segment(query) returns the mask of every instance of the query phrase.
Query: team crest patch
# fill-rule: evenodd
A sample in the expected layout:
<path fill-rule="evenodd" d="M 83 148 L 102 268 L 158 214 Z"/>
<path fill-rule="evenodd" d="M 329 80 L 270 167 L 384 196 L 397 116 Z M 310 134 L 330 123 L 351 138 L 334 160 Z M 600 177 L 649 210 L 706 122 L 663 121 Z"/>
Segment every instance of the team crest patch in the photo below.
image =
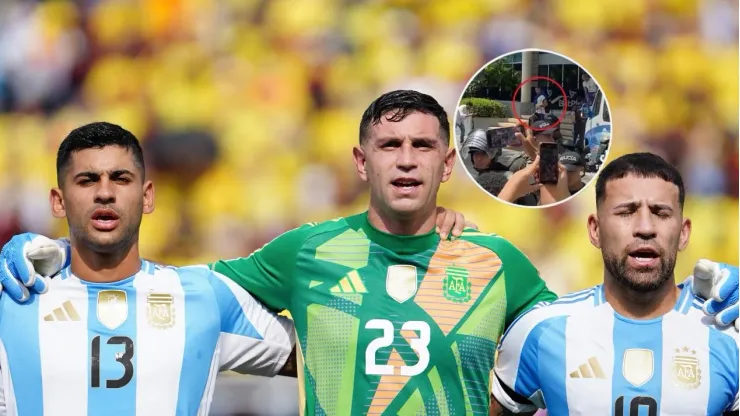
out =
<path fill-rule="evenodd" d="M 174 297 L 172 295 L 164 293 L 156 293 L 152 292 L 147 296 L 148 312 L 148 321 L 150 325 L 156 328 L 163 329 L 171 328 L 175 323 Z"/>
<path fill-rule="evenodd" d="M 445 277 L 443 280 L 443 296 L 450 301 L 458 303 L 467 303 L 471 298 L 471 292 L 472 286 L 469 280 L 469 274 L 466 269 L 458 266 L 450 266 L 445 269 Z"/>
<path fill-rule="evenodd" d="M 128 316 L 128 312 L 127 295 L 125 291 L 119 290 L 103 290 L 98 292 L 97 301 L 97 317 L 99 322 L 111 330 L 114 330 L 125 322 Z"/>
<path fill-rule="evenodd" d="M 689 389 L 696 389 L 701 383 L 701 372 L 699 360 L 696 357 L 696 351 L 685 346 L 682 348 L 676 348 L 673 358 L 673 371 L 674 381 L 677 386 Z"/>
<path fill-rule="evenodd" d="M 407 301 L 415 295 L 418 288 L 417 281 L 417 270 L 415 266 L 407 265 L 394 265 L 387 268 L 386 290 L 389 296 L 400 303 Z"/>
<path fill-rule="evenodd" d="M 639 387 L 645 384 L 652 378 L 654 371 L 654 355 L 652 350 L 644 349 L 628 349 L 624 351 L 622 371 L 625 379 L 635 387 Z"/>

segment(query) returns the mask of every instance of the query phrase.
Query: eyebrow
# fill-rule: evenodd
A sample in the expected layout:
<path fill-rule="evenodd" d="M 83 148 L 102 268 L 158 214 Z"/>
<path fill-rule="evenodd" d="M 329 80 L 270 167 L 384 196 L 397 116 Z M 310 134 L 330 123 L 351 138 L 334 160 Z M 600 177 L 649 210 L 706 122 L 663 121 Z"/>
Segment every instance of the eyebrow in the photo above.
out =
<path fill-rule="evenodd" d="M 109 177 L 119 177 L 127 174 L 135 177 L 134 173 L 126 169 L 117 169 L 115 170 L 106 171 Z M 85 171 L 75 174 L 74 179 L 85 177 L 92 178 L 98 177 L 102 175 L 102 172 L 94 171 Z"/>
<path fill-rule="evenodd" d="M 634 201 L 630 202 L 627 202 L 616 205 L 613 209 L 627 208 L 636 209 L 643 204 L 639 202 Z M 659 203 L 651 203 L 647 205 L 651 208 L 667 209 L 672 211 L 673 207 L 667 204 Z"/>
<path fill-rule="evenodd" d="M 430 136 L 432 137 L 426 136 L 416 136 L 409 139 L 413 142 L 442 142 L 438 137 Z M 403 138 L 395 136 L 385 136 L 383 137 L 377 137 L 377 141 L 382 143 L 396 140 L 399 141 L 403 140 Z"/>

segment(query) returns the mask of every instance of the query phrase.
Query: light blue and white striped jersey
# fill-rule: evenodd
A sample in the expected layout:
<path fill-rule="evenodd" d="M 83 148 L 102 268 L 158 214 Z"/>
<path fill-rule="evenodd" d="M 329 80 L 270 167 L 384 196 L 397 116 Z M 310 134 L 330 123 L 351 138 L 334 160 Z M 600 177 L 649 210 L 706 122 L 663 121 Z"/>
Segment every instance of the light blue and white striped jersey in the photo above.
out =
<path fill-rule="evenodd" d="M 242 373 L 273 376 L 283 367 L 294 346 L 294 329 L 291 321 L 272 313 L 229 279 L 203 266 L 176 268 L 158 266 L 142 260 L 142 268 L 135 276 L 113 283 L 94 283 L 81 280 L 65 269 L 59 277 L 51 280 L 48 293 L 33 296 L 28 303 L 18 304 L 8 296 L 0 296 L 0 400 L 0 414 L 27 416 L 85 415 L 206 415 L 210 406 L 218 371 L 234 370 Z"/>
<path fill-rule="evenodd" d="M 646 320 L 629 319 L 617 314 L 605 300 L 602 285 L 565 296 L 548 305 L 539 305 L 517 319 L 501 340 L 491 391 L 500 403 L 513 412 L 533 411 L 539 408 L 548 408 L 548 415 L 613 415 L 617 416 L 698 415 L 720 415 L 725 411 L 738 409 L 739 354 L 737 334 L 734 328 L 720 329 L 713 325 L 713 319 L 704 315 L 699 301 L 691 292 L 690 286 L 683 287 L 674 310 L 656 319 Z"/>

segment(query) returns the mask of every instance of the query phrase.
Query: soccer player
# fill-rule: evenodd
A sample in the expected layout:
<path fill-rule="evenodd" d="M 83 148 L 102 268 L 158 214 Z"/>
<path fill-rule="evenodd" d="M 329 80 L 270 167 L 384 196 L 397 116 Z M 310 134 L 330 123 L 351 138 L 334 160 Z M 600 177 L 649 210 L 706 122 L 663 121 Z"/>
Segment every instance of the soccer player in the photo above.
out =
<path fill-rule="evenodd" d="M 246 258 L 216 262 L 210 268 L 225 275 L 276 311 L 288 310 L 294 319 L 305 368 L 301 380 L 305 389 L 304 411 L 309 415 L 415 414 L 427 410 L 446 415 L 464 414 L 486 415 L 490 405 L 489 385 L 497 339 L 516 316 L 539 302 L 555 300 L 528 259 L 504 238 L 469 230 L 456 239 L 443 239 L 435 232 L 436 198 L 440 184 L 448 180 L 455 162 L 455 148 L 450 146 L 450 127 L 446 112 L 432 97 L 413 91 L 395 91 L 379 97 L 364 113 L 360 127 L 360 142 L 353 152 L 358 173 L 371 187 L 370 207 L 365 213 L 316 224 L 308 224 L 280 236 Z M 19 261 L 8 256 L 4 259 L 14 265 L 25 264 L 25 257 Z M 8 272 L 18 278 L 18 269 Z"/>
<path fill-rule="evenodd" d="M 246 258 L 216 262 L 210 267 L 231 279 L 275 310 L 288 309 L 295 320 L 305 370 L 301 380 L 305 389 L 304 412 L 312 415 L 413 414 L 426 411 L 444 414 L 488 414 L 489 385 L 496 343 L 502 331 L 521 313 L 540 301 L 554 300 L 535 269 L 521 252 L 501 237 L 468 230 L 454 241 L 435 235 L 436 195 L 440 184 L 449 178 L 455 158 L 454 149 L 449 147 L 449 124 L 446 113 L 432 97 L 412 91 L 393 91 L 374 101 L 362 116 L 359 145 L 353 151 L 358 173 L 371 187 L 370 207 L 366 213 L 317 224 L 309 224 L 285 233 Z M 32 253 L 5 257 L 9 263 L 23 268 Z M 28 267 L 8 273 L 30 285 Z"/>
<path fill-rule="evenodd" d="M 549 415 L 718 415 L 738 409 L 738 339 L 734 327 L 718 328 L 712 318 L 702 314 L 701 304 L 688 286 L 679 290 L 674 284 L 674 270 L 677 254 L 687 246 L 691 229 L 691 221 L 683 216 L 684 186 L 678 170 L 654 154 L 636 153 L 615 159 L 601 171 L 596 184 L 596 213 L 588 217 L 589 236 L 593 245 L 601 250 L 604 264 L 604 281 L 601 285 L 565 296 L 547 306 L 538 306 L 518 319 L 503 337 L 498 355 L 492 392 L 497 402 L 491 414 L 528 413 L 546 407 Z"/>
<path fill-rule="evenodd" d="M 208 413 L 217 371 L 228 370 L 266 376 L 295 374 L 295 366 L 289 359 L 294 347 L 294 330 L 291 320 L 273 314 L 230 280 L 206 267 L 169 268 L 156 265 L 139 258 L 138 237 L 142 216 L 154 210 L 154 187 L 144 179 L 143 153 L 135 137 L 120 127 L 105 123 L 94 123 L 73 130 L 60 145 L 57 157 L 58 188 L 51 190 L 51 211 L 56 218 L 66 217 L 70 229 L 71 265 L 49 282 L 50 290 L 45 295 L 31 294 L 29 302 L 21 305 L 8 296 L 0 297 L 0 413 L 11 415 L 191 415 Z"/>

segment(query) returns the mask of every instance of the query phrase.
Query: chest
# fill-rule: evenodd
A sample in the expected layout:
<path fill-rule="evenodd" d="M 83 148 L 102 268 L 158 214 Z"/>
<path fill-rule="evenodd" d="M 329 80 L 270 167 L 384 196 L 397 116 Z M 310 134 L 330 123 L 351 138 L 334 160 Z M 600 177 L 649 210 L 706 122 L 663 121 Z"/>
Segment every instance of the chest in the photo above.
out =
<path fill-rule="evenodd" d="M 48 382 L 52 381 L 84 383 L 91 388 L 123 388 L 141 378 L 158 379 L 155 375 L 179 373 L 184 361 L 211 360 L 218 339 L 220 320 L 208 298 L 201 293 L 191 292 L 181 286 L 175 287 L 153 284 L 147 285 L 134 285 L 102 288 L 77 284 L 55 284 L 46 294 L 36 297 L 31 305 L 21 305 L 1 300 L 3 317 L 0 332 L 11 369 L 27 365 L 31 368 L 38 368 L 38 375 Z"/>
<path fill-rule="evenodd" d="M 537 360 L 537 371 L 540 375 L 545 402 L 549 402 L 548 397 L 565 397 L 560 407 L 567 408 L 570 415 L 605 414 L 631 416 L 640 414 L 669 415 L 718 414 L 734 399 L 733 386 L 728 381 L 730 373 L 722 370 L 724 359 L 721 353 L 711 350 L 706 328 L 691 332 L 690 326 L 683 331 L 672 331 L 668 325 L 638 325 L 622 328 L 620 324 L 612 326 L 575 320 L 561 329 L 543 345 Z"/>
<path fill-rule="evenodd" d="M 354 263 L 326 261 L 313 261 L 310 268 L 300 270 L 306 284 L 296 292 L 296 326 L 299 334 L 304 334 L 310 350 L 314 334 L 322 334 L 322 346 L 340 351 L 355 351 L 368 368 L 368 374 L 416 374 L 417 369 L 423 370 L 437 362 L 476 361 L 487 354 L 492 359 L 496 341 L 502 330 L 506 311 L 504 279 L 497 280 L 501 266 L 500 260 L 490 252 L 478 252 L 466 257 L 463 253 L 431 252 L 415 256 L 400 256 L 386 252 L 370 256 L 365 260 Z M 482 355 L 476 356 L 476 347 Z M 455 364 L 451 370 L 458 371 Z"/>

